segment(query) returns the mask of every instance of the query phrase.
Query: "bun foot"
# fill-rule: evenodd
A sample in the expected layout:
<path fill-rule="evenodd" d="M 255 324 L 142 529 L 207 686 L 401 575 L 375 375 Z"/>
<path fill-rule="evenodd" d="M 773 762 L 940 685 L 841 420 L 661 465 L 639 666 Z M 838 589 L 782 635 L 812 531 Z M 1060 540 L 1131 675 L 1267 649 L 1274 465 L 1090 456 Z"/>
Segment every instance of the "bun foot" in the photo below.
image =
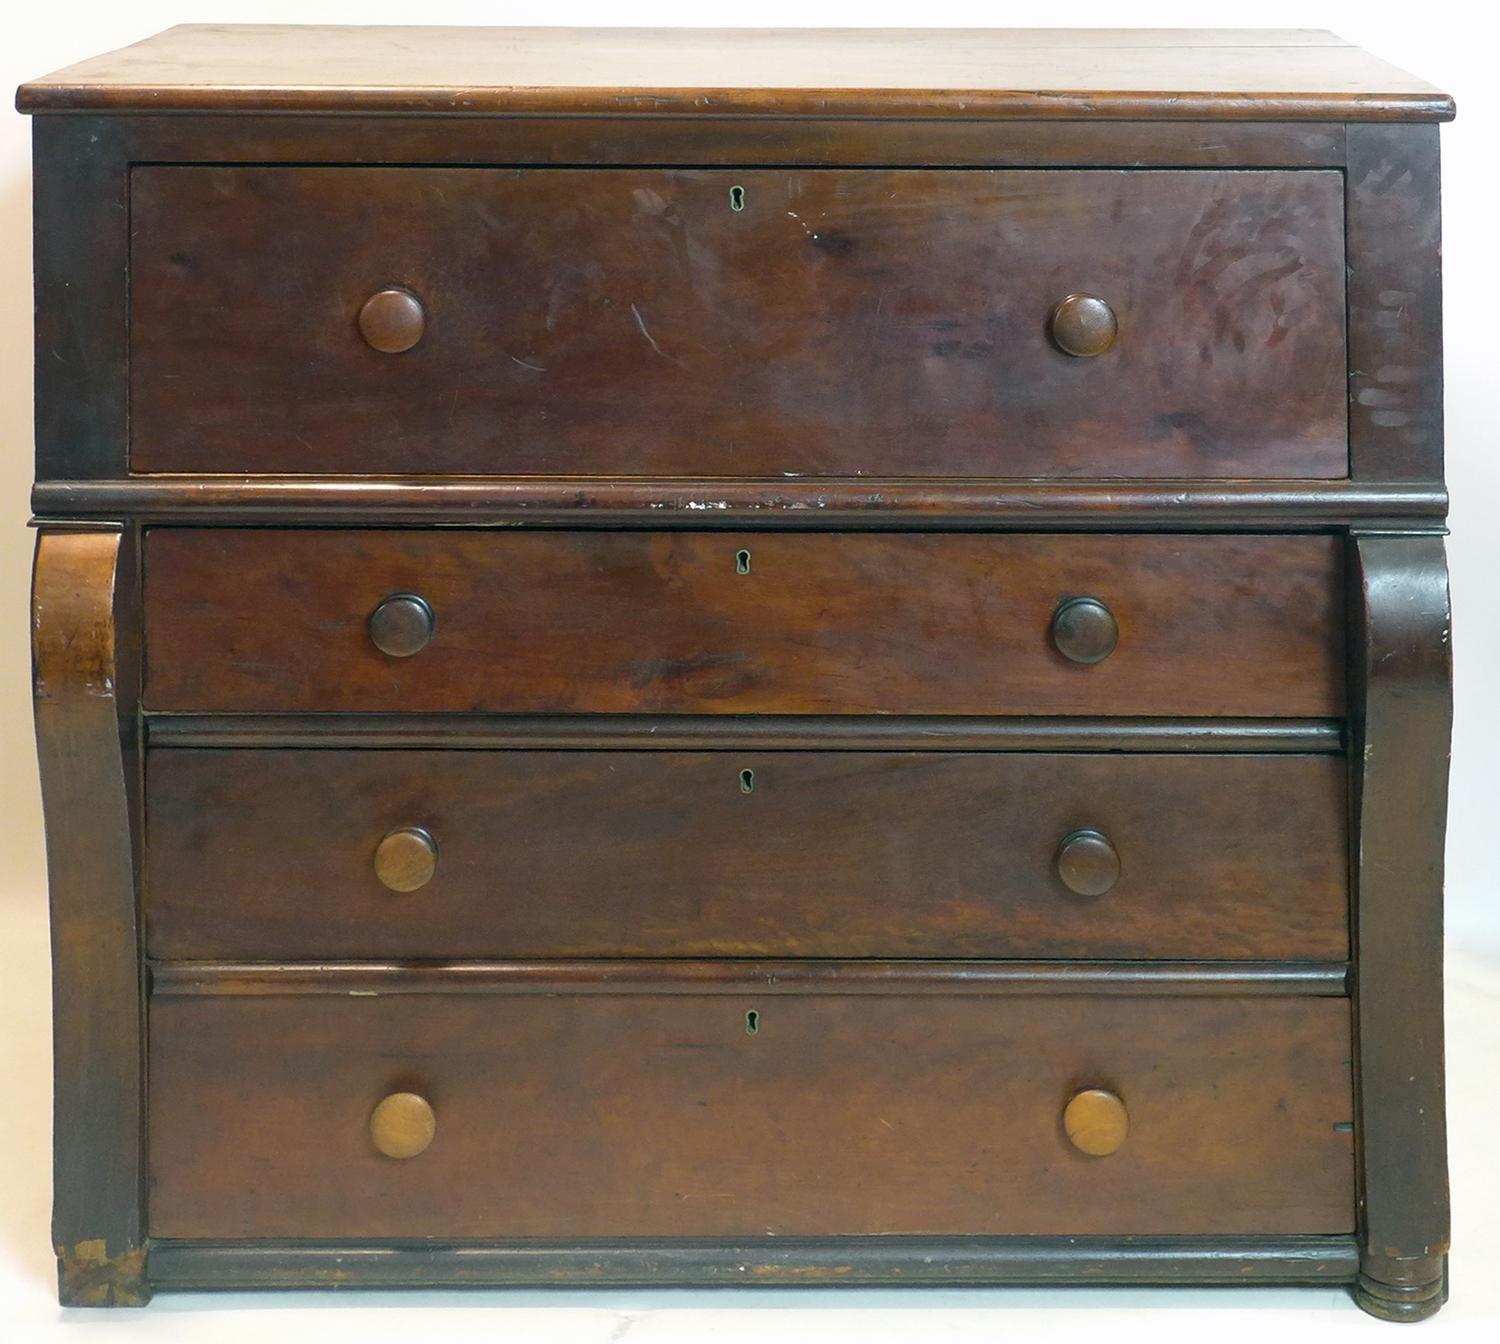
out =
<path fill-rule="evenodd" d="M 1448 1275 L 1446 1258 L 1440 1276 L 1424 1282 L 1394 1284 L 1381 1281 L 1361 1273 L 1353 1287 L 1353 1296 L 1358 1306 L 1369 1314 L 1383 1320 L 1407 1323 L 1422 1321 L 1436 1314 L 1448 1298 Z"/>

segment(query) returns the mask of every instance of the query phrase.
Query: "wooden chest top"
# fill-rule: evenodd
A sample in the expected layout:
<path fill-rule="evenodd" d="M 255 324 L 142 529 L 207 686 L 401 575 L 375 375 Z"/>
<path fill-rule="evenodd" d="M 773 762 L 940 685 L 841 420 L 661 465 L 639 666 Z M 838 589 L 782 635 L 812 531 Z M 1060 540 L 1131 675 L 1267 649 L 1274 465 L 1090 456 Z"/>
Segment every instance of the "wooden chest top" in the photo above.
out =
<path fill-rule="evenodd" d="M 83 108 L 428 112 L 767 114 L 829 116 L 910 115 L 929 117 L 1136 117 L 1355 120 L 1452 118 L 1452 98 L 1323 30 L 618 29 L 237 25 L 181 25 L 123 50 L 96 57 L 22 86 L 17 103 L 25 112 Z"/>

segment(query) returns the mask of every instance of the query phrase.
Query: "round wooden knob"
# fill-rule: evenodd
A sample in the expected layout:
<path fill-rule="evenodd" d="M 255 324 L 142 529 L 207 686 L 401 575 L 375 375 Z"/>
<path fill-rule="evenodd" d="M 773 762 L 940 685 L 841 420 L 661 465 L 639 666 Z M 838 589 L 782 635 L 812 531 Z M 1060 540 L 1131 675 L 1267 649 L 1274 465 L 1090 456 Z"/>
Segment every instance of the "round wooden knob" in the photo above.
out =
<path fill-rule="evenodd" d="M 358 327 L 365 341 L 375 350 L 389 354 L 402 353 L 414 347 L 421 339 L 425 330 L 425 313 L 421 300 L 405 289 L 390 288 L 377 292 L 364 302 L 358 313 Z"/>
<path fill-rule="evenodd" d="M 1121 869 L 1119 855 L 1107 837 L 1097 830 L 1081 829 L 1072 832 L 1062 840 L 1056 855 L 1056 870 L 1061 881 L 1072 891 L 1080 896 L 1097 897 L 1107 893 L 1117 882 Z"/>
<path fill-rule="evenodd" d="M 403 1160 L 418 1156 L 429 1147 L 435 1136 L 435 1114 L 429 1102 L 416 1093 L 398 1092 L 387 1096 L 374 1108 L 369 1120 L 369 1131 L 376 1148 L 387 1157 Z"/>
<path fill-rule="evenodd" d="M 404 827 L 390 832 L 378 844 L 374 858 L 375 874 L 384 886 L 395 892 L 405 893 L 418 890 L 431 880 L 435 872 L 438 854 L 436 843 L 427 831 L 419 827 Z"/>
<path fill-rule="evenodd" d="M 1061 603 L 1054 613 L 1051 628 L 1053 642 L 1059 653 L 1071 661 L 1081 664 L 1096 664 L 1108 657 L 1118 643 L 1118 626 L 1111 612 L 1103 602 L 1091 597 L 1073 597 Z"/>
<path fill-rule="evenodd" d="M 1074 1146 L 1083 1153 L 1098 1157 L 1110 1155 L 1122 1146 L 1128 1135 L 1129 1123 L 1125 1105 L 1118 1095 L 1103 1089 L 1086 1089 L 1074 1095 L 1065 1108 L 1063 1118 L 1065 1133 Z"/>
<path fill-rule="evenodd" d="M 1075 357 L 1094 357 L 1104 354 L 1114 345 L 1118 332 L 1118 323 L 1114 311 L 1104 299 L 1085 293 L 1074 293 L 1063 298 L 1053 308 L 1049 323 L 1052 340 L 1062 352 Z"/>
<path fill-rule="evenodd" d="M 390 596 L 383 600 L 370 615 L 368 625 L 370 639 L 380 651 L 391 657 L 410 657 L 425 648 L 432 638 L 435 627 L 435 617 L 431 606 L 420 595 L 405 593 Z"/>

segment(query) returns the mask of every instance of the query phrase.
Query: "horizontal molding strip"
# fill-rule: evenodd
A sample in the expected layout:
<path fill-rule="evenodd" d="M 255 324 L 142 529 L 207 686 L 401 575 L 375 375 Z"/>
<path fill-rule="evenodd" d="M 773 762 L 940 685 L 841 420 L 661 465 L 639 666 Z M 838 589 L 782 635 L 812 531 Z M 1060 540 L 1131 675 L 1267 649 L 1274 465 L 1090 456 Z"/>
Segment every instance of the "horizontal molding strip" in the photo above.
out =
<path fill-rule="evenodd" d="M 1444 517 L 1448 498 L 1441 482 L 1387 484 L 1305 480 L 1217 481 L 979 480 L 804 478 L 763 479 L 372 477 L 154 475 L 121 479 L 40 481 L 33 491 L 32 506 L 38 517 L 130 517 L 148 522 L 418 524 L 681 528 L 743 527 L 753 520 L 780 527 L 1097 529 L 1318 528 L 1358 521 Z"/>
<path fill-rule="evenodd" d="M 310 114 L 481 117 L 591 117 L 628 121 L 635 117 L 713 117 L 880 121 L 891 118 L 995 122 L 1084 120 L 1280 122 L 1447 121 L 1454 117 L 1454 99 L 1436 89 L 1244 92 L 1229 90 L 1180 91 L 975 88 L 950 90 L 805 88 L 636 87 L 624 90 L 555 86 L 490 88 L 410 85 L 277 88 L 260 85 L 211 86 L 203 83 L 73 84 L 43 79 L 20 87 L 15 105 L 23 114 L 77 112 Z"/>
<path fill-rule="evenodd" d="M 526 715 L 362 714 L 180 715 L 153 712 L 145 718 L 148 745 L 157 748 L 412 748 L 606 750 L 845 750 L 1131 752 L 1154 753 L 1337 753 L 1345 742 L 1341 720 L 1089 718 L 977 718 L 967 717 L 680 715 Z"/>
<path fill-rule="evenodd" d="M 182 961 L 151 963 L 152 992 L 157 995 L 342 996 L 433 994 L 795 995 L 799 994 L 981 996 L 1070 994 L 1204 996 L 1342 996 L 1347 990 L 1348 966 L 1341 962 L 1174 962 L 727 960 L 599 959 L 515 962 L 412 962 L 246 963 Z"/>
<path fill-rule="evenodd" d="M 381 114 L 378 136 L 350 136 L 339 123 L 361 113 L 238 113 L 229 132 L 219 119 L 142 111 L 125 118 L 88 114 L 84 119 L 91 129 L 103 126 L 106 146 L 130 161 L 158 163 L 236 163 L 485 167 L 697 167 L 796 166 L 811 169 L 910 167 L 929 171 L 1010 168 L 1345 168 L 1348 162 L 1346 125 L 1341 121 L 1066 121 L 1011 120 L 999 127 L 993 121 L 883 115 L 875 127 L 864 117 L 806 119 L 742 114 L 677 115 L 643 112 L 611 117 Z"/>
<path fill-rule="evenodd" d="M 147 1276 L 155 1287 L 168 1290 L 378 1286 L 591 1285 L 751 1285 L 765 1287 L 817 1284 L 868 1285 L 1099 1284 L 1334 1284 L 1352 1281 L 1358 1273 L 1358 1247 L 1354 1236 L 1131 1238 L 986 1238 L 864 1236 L 820 1239 L 775 1237 L 743 1242 L 656 1240 L 564 1243 L 506 1241 L 381 1243 L 151 1241 L 147 1255 Z"/>

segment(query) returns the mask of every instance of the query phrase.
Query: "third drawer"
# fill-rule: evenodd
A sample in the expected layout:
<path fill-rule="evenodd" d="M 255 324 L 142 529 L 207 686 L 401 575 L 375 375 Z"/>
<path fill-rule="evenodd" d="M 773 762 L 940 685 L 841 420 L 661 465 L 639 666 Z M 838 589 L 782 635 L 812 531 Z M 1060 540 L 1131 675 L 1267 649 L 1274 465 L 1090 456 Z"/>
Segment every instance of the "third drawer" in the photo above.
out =
<path fill-rule="evenodd" d="M 1345 759 L 1335 755 L 1197 755 L 880 752 L 325 750 L 159 749 L 148 758 L 146 901 L 149 952 L 161 959 L 404 957 L 722 956 L 1329 959 L 1347 956 Z"/>

